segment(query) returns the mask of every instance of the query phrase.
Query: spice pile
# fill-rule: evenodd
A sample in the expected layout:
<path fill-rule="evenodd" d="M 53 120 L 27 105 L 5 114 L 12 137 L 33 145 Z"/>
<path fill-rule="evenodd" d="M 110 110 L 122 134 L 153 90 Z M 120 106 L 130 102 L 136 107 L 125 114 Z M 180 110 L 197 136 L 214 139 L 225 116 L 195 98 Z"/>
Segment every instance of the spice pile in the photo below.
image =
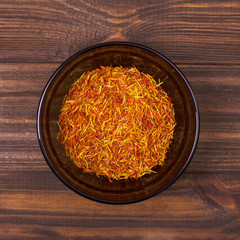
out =
<path fill-rule="evenodd" d="M 122 179 L 133 178 L 137 179 L 145 174 L 151 173 L 154 166 L 163 164 L 172 139 L 175 125 L 174 110 L 170 99 L 160 86 L 150 75 L 140 72 L 136 68 L 116 67 L 106 66 L 83 74 L 71 87 L 68 94 L 64 98 L 58 122 L 60 130 L 58 138 L 65 147 L 66 153 L 77 166 L 87 172 L 107 177 L 110 181 Z"/>

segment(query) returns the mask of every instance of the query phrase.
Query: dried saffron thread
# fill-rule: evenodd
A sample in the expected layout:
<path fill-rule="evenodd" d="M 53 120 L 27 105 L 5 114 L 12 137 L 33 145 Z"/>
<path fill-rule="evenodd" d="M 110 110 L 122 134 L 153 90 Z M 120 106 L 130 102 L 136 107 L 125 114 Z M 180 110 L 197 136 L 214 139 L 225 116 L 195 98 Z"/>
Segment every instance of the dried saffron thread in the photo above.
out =
<path fill-rule="evenodd" d="M 152 167 L 163 164 L 172 139 L 175 125 L 176 125 L 174 109 L 170 99 L 161 87 L 150 75 L 140 72 L 137 68 L 115 67 L 108 66 L 96 69 L 90 72 L 84 73 L 71 87 L 68 93 L 64 98 L 59 118 L 59 131 L 58 138 L 65 147 L 66 153 L 75 164 L 80 168 L 89 173 L 106 176 L 110 181 L 131 178 L 137 179 L 145 174 L 153 172 Z"/>

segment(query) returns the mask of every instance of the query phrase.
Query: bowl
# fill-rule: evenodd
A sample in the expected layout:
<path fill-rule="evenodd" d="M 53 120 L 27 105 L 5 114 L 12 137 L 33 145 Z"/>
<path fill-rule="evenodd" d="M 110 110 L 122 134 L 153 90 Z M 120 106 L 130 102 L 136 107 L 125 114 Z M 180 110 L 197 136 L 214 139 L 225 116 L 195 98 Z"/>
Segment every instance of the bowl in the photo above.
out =
<path fill-rule="evenodd" d="M 83 196 L 93 200 L 105 203 L 121 204 L 137 202 L 151 197 L 163 191 L 176 181 L 187 167 L 192 158 L 196 148 L 199 134 L 199 114 L 197 104 L 192 90 L 187 80 L 177 67 L 165 57 L 159 53 L 151 49 L 141 45 L 125 42 L 110 42 L 89 47 L 77 53 L 64 62 L 56 71 L 52 76 L 46 86 L 40 99 L 37 118 L 37 131 L 39 142 L 43 155 L 51 169 L 64 184 L 77 193 Z M 166 157 L 165 164 L 154 168 L 156 173 L 147 174 L 137 179 L 115 180 L 111 182 L 106 177 L 98 177 L 92 174 L 86 173 L 79 168 L 67 157 L 63 146 L 57 139 L 59 128 L 57 123 L 63 99 L 73 82 L 81 76 L 84 72 L 93 70 L 101 66 L 110 66 L 108 65 L 130 67 L 135 66 L 139 70 L 152 76 L 156 79 L 166 79 L 161 86 L 171 99 L 174 107 L 176 124 L 173 139 Z"/>

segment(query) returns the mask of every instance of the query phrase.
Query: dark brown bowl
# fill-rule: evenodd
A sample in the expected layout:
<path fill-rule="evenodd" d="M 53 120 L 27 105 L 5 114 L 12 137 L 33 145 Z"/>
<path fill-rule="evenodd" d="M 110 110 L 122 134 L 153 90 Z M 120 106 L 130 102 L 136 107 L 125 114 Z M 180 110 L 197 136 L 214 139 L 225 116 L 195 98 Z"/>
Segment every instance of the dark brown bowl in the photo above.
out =
<path fill-rule="evenodd" d="M 140 201 L 151 197 L 159 193 L 168 187 L 183 173 L 190 161 L 196 148 L 199 132 L 199 113 L 195 98 L 189 84 L 186 79 L 176 66 L 163 56 L 153 50 L 146 47 L 131 43 L 121 42 L 113 42 L 93 46 L 79 52 L 70 58 L 59 67 L 50 79 L 44 90 L 40 100 L 37 119 L 37 130 L 40 146 L 44 156 L 48 164 L 59 179 L 71 189 L 83 196 L 94 200 L 106 203 L 130 203 Z M 175 116 L 177 124 L 175 129 L 173 141 L 171 145 L 164 165 L 153 168 L 157 173 L 148 174 L 136 180 L 132 179 L 109 182 L 108 178 L 102 177 L 98 177 L 84 172 L 73 164 L 66 155 L 63 147 L 57 140 L 57 134 L 59 130 L 57 123 L 63 98 L 68 91 L 71 85 L 83 72 L 90 71 L 101 66 L 108 66 L 106 65 L 131 67 L 134 66 L 143 72 L 150 74 L 156 79 L 163 79 L 168 76 L 167 80 L 161 85 L 170 97 L 173 103 L 175 111 Z"/>

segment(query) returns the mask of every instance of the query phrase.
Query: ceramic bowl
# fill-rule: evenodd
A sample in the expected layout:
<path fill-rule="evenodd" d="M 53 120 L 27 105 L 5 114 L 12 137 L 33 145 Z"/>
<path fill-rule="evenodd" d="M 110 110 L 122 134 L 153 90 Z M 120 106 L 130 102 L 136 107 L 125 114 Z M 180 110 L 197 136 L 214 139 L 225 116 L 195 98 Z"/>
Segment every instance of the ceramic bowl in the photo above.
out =
<path fill-rule="evenodd" d="M 137 202 L 151 197 L 163 191 L 179 178 L 188 165 L 192 158 L 197 145 L 199 130 L 199 114 L 197 104 L 192 90 L 188 82 L 184 76 L 176 66 L 164 56 L 157 52 L 144 46 L 132 43 L 122 42 L 111 42 L 92 46 L 77 53 L 64 62 L 56 71 L 50 79 L 45 88 L 41 97 L 38 110 L 37 121 L 37 129 L 38 137 L 41 149 L 46 160 L 52 170 L 61 181 L 74 191 L 83 196 L 99 202 L 120 204 Z M 156 79 L 161 79 L 168 78 L 161 86 L 171 99 L 174 106 L 176 123 L 173 140 L 170 146 L 164 165 L 153 168 L 157 173 L 147 174 L 137 180 L 133 179 L 122 180 L 110 182 L 107 178 L 98 176 L 83 172 L 80 168 L 76 167 L 66 155 L 64 148 L 57 139 L 57 135 L 59 131 L 57 123 L 63 99 L 73 82 L 81 76 L 84 72 L 93 70 L 101 66 L 110 66 L 108 65 L 117 66 L 136 67 L 141 71 L 149 74 Z"/>

